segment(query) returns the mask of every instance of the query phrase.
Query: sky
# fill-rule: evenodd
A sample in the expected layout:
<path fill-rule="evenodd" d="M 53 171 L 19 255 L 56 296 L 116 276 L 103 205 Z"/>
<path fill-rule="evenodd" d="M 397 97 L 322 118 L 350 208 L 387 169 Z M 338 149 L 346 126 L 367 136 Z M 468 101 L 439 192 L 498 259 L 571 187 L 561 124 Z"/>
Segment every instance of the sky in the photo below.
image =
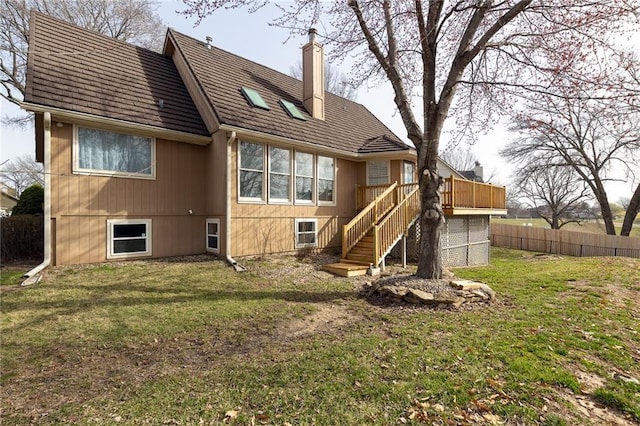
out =
<path fill-rule="evenodd" d="M 176 10 L 184 10 L 183 2 L 176 0 L 161 1 L 158 11 L 164 22 L 175 30 L 204 41 L 206 36 L 211 36 L 215 46 L 269 67 L 288 74 L 291 66 L 296 66 L 301 60 L 301 46 L 307 42 L 306 37 L 291 38 L 285 43 L 289 35 L 289 31 L 267 25 L 277 13 L 277 8 L 270 6 L 252 14 L 243 9 L 233 10 L 219 10 L 213 15 L 204 19 L 199 26 L 195 26 L 196 19 L 177 14 Z M 500 158 L 498 153 L 501 148 L 505 146 L 511 136 L 502 126 L 497 125 L 493 130 L 479 137 L 477 142 L 469 148 L 484 167 L 485 175 L 494 174 L 493 184 L 508 185 L 513 168 Z M 363 87 L 358 89 L 356 101 L 364 105 L 397 135 L 407 142 L 406 131 L 393 101 L 393 92 L 389 84 L 382 84 L 377 87 Z M 0 130 L 0 164 L 9 159 L 26 154 L 34 155 L 35 151 L 33 128 L 24 129 L 8 128 L 4 124 Z M 632 197 L 631 182 L 619 182 L 606 185 L 612 201 L 616 201 L 621 197 Z M 2 98 L 0 105 L 0 116 L 15 116 L 21 114 L 19 108 Z M 332 63 L 344 73 L 348 74 L 350 64 Z M 442 135 L 441 148 L 447 145 L 447 135 Z M 459 147 L 466 150 L 468 146 L 460 143 Z"/>

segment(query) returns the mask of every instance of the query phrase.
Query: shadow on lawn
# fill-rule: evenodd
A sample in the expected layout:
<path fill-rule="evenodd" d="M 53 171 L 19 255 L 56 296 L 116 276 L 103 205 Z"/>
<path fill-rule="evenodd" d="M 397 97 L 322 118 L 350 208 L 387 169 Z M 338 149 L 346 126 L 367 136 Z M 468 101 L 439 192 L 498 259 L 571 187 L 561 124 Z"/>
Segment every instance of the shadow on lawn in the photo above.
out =
<path fill-rule="evenodd" d="M 8 314 L 19 312 L 27 313 L 29 320 L 20 322 L 12 327 L 7 327 L 6 331 L 27 327 L 32 324 L 40 324 L 46 321 L 56 321 L 66 316 L 95 309 L 113 307 L 114 309 L 147 305 L 172 305 L 229 301 L 237 301 L 272 300 L 299 303 L 325 303 L 338 300 L 344 300 L 357 298 L 357 291 L 265 290 L 245 289 L 229 290 L 181 287 L 177 288 L 161 288 L 150 285 L 135 285 L 119 283 L 103 285 L 72 284 L 64 285 L 56 285 L 55 290 L 60 291 L 59 300 L 48 300 L 32 301 L 26 304 L 24 300 L 3 300 L 2 312 Z M 80 297 L 75 296 L 64 299 L 64 291 L 82 291 L 87 292 Z M 140 296 L 122 294 L 123 292 L 130 293 L 140 293 Z"/>

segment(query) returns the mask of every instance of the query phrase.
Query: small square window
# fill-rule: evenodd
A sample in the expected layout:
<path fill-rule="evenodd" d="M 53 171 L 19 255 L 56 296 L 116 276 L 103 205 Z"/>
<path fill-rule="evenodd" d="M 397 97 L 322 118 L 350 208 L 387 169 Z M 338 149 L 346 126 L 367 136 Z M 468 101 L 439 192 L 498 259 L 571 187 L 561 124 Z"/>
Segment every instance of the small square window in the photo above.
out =
<path fill-rule="evenodd" d="M 316 247 L 318 246 L 317 237 L 317 219 L 295 219 L 295 234 L 296 248 Z"/>
<path fill-rule="evenodd" d="M 267 104 L 263 99 L 258 92 L 250 88 L 242 87 L 241 90 L 243 94 L 247 100 L 251 105 L 251 106 L 256 107 L 267 110 L 271 110 Z"/>

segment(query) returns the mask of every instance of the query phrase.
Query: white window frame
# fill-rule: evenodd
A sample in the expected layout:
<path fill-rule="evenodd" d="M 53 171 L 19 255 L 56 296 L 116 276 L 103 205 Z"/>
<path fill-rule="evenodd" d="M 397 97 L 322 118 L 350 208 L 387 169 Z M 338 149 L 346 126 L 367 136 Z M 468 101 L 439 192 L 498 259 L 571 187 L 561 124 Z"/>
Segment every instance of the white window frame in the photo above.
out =
<path fill-rule="evenodd" d="M 416 168 L 416 164 L 412 162 L 408 161 L 403 161 L 402 178 L 402 183 L 405 184 L 416 183 L 416 174 L 415 172 Z M 412 172 L 412 181 L 410 182 L 406 182 L 406 167 L 411 164 Z"/>
<path fill-rule="evenodd" d="M 205 245 L 207 253 L 208 252 L 216 253 L 220 253 L 220 218 L 207 218 L 206 221 L 206 226 L 205 230 L 206 236 Z M 209 247 L 209 237 L 212 236 L 217 237 L 217 247 Z M 209 232 L 209 224 L 217 224 L 217 233 L 211 234 Z"/>
<path fill-rule="evenodd" d="M 370 186 L 378 185 L 382 185 L 389 184 L 390 176 L 390 161 L 388 160 L 369 160 L 366 164 L 366 171 L 367 185 L 372 185 Z M 375 163 L 386 163 L 386 177 L 387 181 L 384 183 L 380 183 L 372 184 L 370 183 L 371 175 L 370 176 L 371 170 L 371 163 Z M 378 177 L 382 177 L 380 176 L 375 176 Z"/>
<path fill-rule="evenodd" d="M 295 154 L 293 150 L 276 146 L 267 145 L 268 158 L 267 159 L 268 171 L 267 190 L 268 194 L 268 199 L 270 204 L 281 204 L 288 205 L 292 204 L 292 191 L 294 191 L 293 167 L 294 157 Z M 285 174 L 278 172 L 272 172 L 271 167 L 271 149 L 278 149 L 290 152 L 289 153 L 289 163 L 288 168 L 289 188 L 288 199 L 271 198 L 271 175 L 274 174 L 282 176 L 285 176 Z"/>
<path fill-rule="evenodd" d="M 311 153 L 303 151 L 294 151 L 294 156 L 293 160 L 294 164 L 293 171 L 294 178 L 293 185 L 293 195 L 296 205 L 316 205 L 316 183 L 312 181 L 311 188 L 311 200 L 303 200 L 297 198 L 297 182 L 298 176 L 302 178 L 310 178 L 313 180 L 317 180 L 316 160 L 316 156 Z M 299 175 L 296 168 L 296 154 L 303 154 L 310 155 L 312 163 L 311 168 L 311 176 Z"/>
<path fill-rule="evenodd" d="M 107 219 L 107 259 L 115 259 L 130 258 L 150 256 L 152 255 L 152 219 Z M 140 252 L 114 253 L 114 227 L 118 225 L 137 225 L 142 224 L 146 225 L 146 235 L 141 237 L 129 237 L 125 239 L 146 239 L 146 251 Z"/>
<path fill-rule="evenodd" d="M 155 137 L 144 136 L 127 132 L 122 132 L 93 127 L 75 125 L 74 123 L 73 128 L 72 159 L 72 173 L 82 175 L 92 175 L 127 178 L 154 180 L 156 179 L 156 141 Z M 91 169 L 81 168 L 79 155 L 80 149 L 80 144 L 78 130 L 81 127 L 87 129 L 95 130 L 131 136 L 147 138 L 151 141 L 151 173 L 147 174 L 131 172 L 124 172 L 95 169 Z"/>
<path fill-rule="evenodd" d="M 337 158 L 333 157 L 318 155 L 316 157 L 316 192 L 318 201 L 318 205 L 331 206 L 336 206 L 337 190 L 336 180 L 337 174 Z M 333 196 L 331 201 L 326 201 L 320 200 L 320 181 L 319 168 L 320 158 L 325 158 L 329 159 L 333 161 L 333 173 L 332 184 L 333 182 L 332 194 Z M 326 178 L 321 180 L 327 180 Z"/>
<path fill-rule="evenodd" d="M 296 218 L 294 222 L 294 226 L 295 226 L 294 230 L 295 246 L 296 249 L 301 248 L 314 248 L 318 247 L 318 227 L 317 218 Z M 313 230 L 314 238 L 314 243 L 307 243 L 299 244 L 299 237 L 302 234 L 299 232 L 299 223 L 310 222 L 314 224 L 314 232 Z M 312 232 L 304 232 L 303 234 L 309 234 Z"/>
<path fill-rule="evenodd" d="M 268 180 L 268 165 L 266 162 L 267 158 L 266 153 L 269 147 L 268 145 L 257 142 L 239 140 L 237 144 L 237 196 L 238 202 L 244 203 L 265 204 L 267 198 L 265 194 L 266 181 Z M 263 170 L 247 169 L 241 167 L 241 147 L 242 143 L 245 143 L 257 145 L 261 145 L 263 149 Z M 261 197 L 241 197 L 241 182 L 240 177 L 243 170 L 262 173 L 262 184 Z"/>

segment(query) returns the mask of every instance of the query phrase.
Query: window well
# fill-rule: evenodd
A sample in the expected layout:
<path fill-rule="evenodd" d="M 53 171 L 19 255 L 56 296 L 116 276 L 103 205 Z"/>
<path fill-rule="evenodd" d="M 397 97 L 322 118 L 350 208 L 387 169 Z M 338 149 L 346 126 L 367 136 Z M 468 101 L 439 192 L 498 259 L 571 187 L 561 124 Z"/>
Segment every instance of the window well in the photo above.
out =
<path fill-rule="evenodd" d="M 293 103 L 286 101 L 281 99 L 280 102 L 283 107 L 292 118 L 295 118 L 301 120 L 306 121 L 306 119 Z"/>
<path fill-rule="evenodd" d="M 241 90 L 243 94 L 252 106 L 268 110 L 270 109 L 266 103 L 257 91 L 242 86 Z"/>

